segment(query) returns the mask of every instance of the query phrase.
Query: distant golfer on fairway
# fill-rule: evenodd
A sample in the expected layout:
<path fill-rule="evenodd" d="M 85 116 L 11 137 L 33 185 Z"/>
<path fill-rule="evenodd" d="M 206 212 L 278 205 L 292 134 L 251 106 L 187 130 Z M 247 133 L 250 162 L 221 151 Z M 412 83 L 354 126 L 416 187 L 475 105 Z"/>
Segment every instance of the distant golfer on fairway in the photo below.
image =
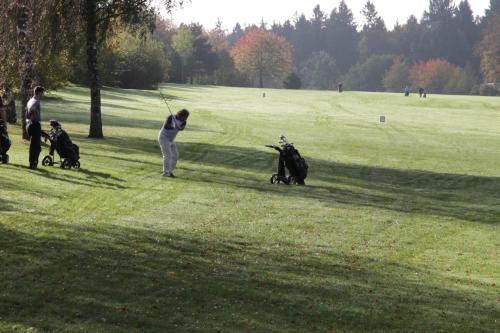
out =
<path fill-rule="evenodd" d="M 174 172 L 179 155 L 175 142 L 174 142 L 178 132 L 184 130 L 189 116 L 189 110 L 183 109 L 178 111 L 176 115 L 171 115 L 167 117 L 165 122 L 159 133 L 158 141 L 160 145 L 163 157 L 163 177 L 167 177 L 174 178 Z"/>

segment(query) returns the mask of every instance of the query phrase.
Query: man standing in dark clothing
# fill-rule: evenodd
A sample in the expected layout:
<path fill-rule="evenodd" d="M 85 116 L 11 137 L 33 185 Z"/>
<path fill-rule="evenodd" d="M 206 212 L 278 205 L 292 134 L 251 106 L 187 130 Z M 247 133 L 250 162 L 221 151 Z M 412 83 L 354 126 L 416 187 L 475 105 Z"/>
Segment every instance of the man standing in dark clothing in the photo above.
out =
<path fill-rule="evenodd" d="M 407 85 L 404 90 L 405 95 L 407 98 L 410 94 L 410 89 L 408 85 Z"/>
<path fill-rule="evenodd" d="M 41 150 L 41 137 L 42 133 L 41 126 L 41 113 L 40 100 L 42 99 L 44 92 L 44 87 L 37 86 L 34 90 L 34 95 L 29 101 L 27 105 L 27 111 L 26 115 L 27 119 L 26 123 L 27 125 L 27 131 L 30 138 L 29 163 L 29 168 L 33 170 L 37 168 L 38 161 Z"/>

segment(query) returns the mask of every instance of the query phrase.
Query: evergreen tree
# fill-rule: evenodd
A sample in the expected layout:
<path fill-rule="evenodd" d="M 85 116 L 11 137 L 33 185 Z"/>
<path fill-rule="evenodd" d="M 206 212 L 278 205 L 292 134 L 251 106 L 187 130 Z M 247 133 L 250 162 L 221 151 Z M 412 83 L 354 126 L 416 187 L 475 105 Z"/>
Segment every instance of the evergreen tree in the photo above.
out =
<path fill-rule="evenodd" d="M 483 23 L 483 26 L 487 25 L 491 19 L 495 17 L 496 16 L 500 15 L 500 0 L 490 0 L 490 4 L 488 9 L 486 9 L 485 14 L 485 16 L 482 23 Z"/>
<path fill-rule="evenodd" d="M 439 58 L 443 58 L 454 64 L 460 63 L 460 35 L 455 18 L 457 10 L 452 0 L 430 0 L 428 11 L 424 12 L 423 22 L 426 29 L 423 36 L 425 43 L 421 44 L 424 49 L 424 59 Z"/>
<path fill-rule="evenodd" d="M 352 12 L 343 0 L 340 3 L 338 8 L 333 9 L 331 14 L 326 23 L 326 49 L 333 57 L 336 61 L 339 72 L 344 73 L 348 71 L 350 67 L 357 62 L 357 53 L 358 35 Z"/>
<path fill-rule="evenodd" d="M 411 15 L 408 19 L 406 23 L 400 27 L 396 27 L 393 32 L 395 36 L 395 41 L 397 53 L 401 55 L 411 63 L 413 63 L 417 61 L 423 57 L 423 51 L 421 45 L 423 42 L 422 34 L 423 36 L 423 28 L 415 16 Z"/>
<path fill-rule="evenodd" d="M 218 61 L 217 56 L 212 47 L 209 40 L 208 35 L 204 33 L 203 28 L 200 24 L 191 24 L 190 27 L 193 38 L 193 51 L 189 68 L 191 83 L 200 83 L 200 80 L 204 78 L 206 80 L 206 76 L 210 75 L 218 68 Z"/>
<path fill-rule="evenodd" d="M 318 4 L 313 10 L 313 16 L 311 20 L 311 26 L 312 48 L 311 52 L 316 52 L 324 49 L 325 37 L 325 13 L 321 9 Z"/>
<path fill-rule="evenodd" d="M 458 50 L 457 59 L 457 65 L 464 66 L 468 63 L 473 63 L 478 71 L 479 62 L 475 56 L 474 58 L 474 47 L 479 39 L 479 29 L 474 20 L 473 13 L 470 7 L 468 0 L 463 0 L 459 4 L 455 20 L 458 30 L 458 37 L 457 46 Z"/>
<path fill-rule="evenodd" d="M 311 23 L 303 14 L 298 17 L 295 23 L 295 32 L 293 36 L 292 43 L 294 51 L 294 62 L 297 67 L 304 62 L 310 55 L 313 52 L 312 47 L 313 49 L 312 27 Z"/>
<path fill-rule="evenodd" d="M 179 56 L 181 63 L 181 82 L 184 83 L 186 76 L 186 68 L 191 61 L 193 54 L 194 46 L 193 48 L 194 38 L 191 29 L 187 26 L 183 24 L 179 28 L 177 32 L 172 41 L 174 49 Z"/>
<path fill-rule="evenodd" d="M 385 23 L 383 19 L 379 16 L 374 4 L 370 1 L 368 0 L 362 10 L 362 13 L 364 17 L 365 21 L 363 28 L 363 31 L 375 30 L 379 30 L 386 31 Z"/>
<path fill-rule="evenodd" d="M 301 75 L 304 81 L 304 85 L 308 88 L 315 89 L 331 89 L 336 83 L 338 78 L 337 73 L 337 69 L 335 61 L 325 50 L 312 54 L 301 69 Z"/>
<path fill-rule="evenodd" d="M 384 21 L 378 14 L 374 5 L 371 1 L 367 1 L 362 11 L 365 21 L 359 44 L 359 51 L 361 59 L 365 60 L 372 55 L 377 54 L 385 54 L 392 53 L 391 42 L 390 37 L 392 37 L 387 31 Z"/>
<path fill-rule="evenodd" d="M 232 46 L 245 34 L 244 30 L 242 29 L 240 24 L 238 23 L 237 22 L 231 34 L 229 34 L 228 39 L 229 45 Z"/>

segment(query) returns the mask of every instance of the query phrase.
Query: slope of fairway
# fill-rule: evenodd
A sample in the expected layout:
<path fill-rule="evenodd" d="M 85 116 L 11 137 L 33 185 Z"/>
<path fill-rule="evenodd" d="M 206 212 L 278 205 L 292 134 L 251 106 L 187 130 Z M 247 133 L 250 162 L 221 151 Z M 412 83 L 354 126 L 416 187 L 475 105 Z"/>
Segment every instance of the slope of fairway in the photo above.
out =
<path fill-rule="evenodd" d="M 51 117 L 60 120 L 81 151 L 81 171 L 42 166 L 37 172 L 27 169 L 28 146 L 21 141 L 19 127 L 11 127 L 11 165 L 0 165 L 0 332 L 491 332 L 500 331 L 500 236 L 500 99 L 483 97 L 431 96 L 427 100 L 395 94 L 268 90 L 264 99 L 260 89 L 249 89 L 171 85 L 162 87 L 175 110 L 186 107 L 193 112 L 186 130 L 177 137 L 181 157 L 175 179 L 162 179 L 160 151 L 156 139 L 167 111 L 156 91 L 103 90 L 103 117 L 105 140 L 87 140 L 89 100 L 87 88 L 71 86 L 51 94 L 42 104 L 43 127 Z M 274 144 L 283 132 L 311 164 L 306 187 L 270 185 L 269 178 L 276 168 L 277 155 L 264 144 Z M 378 122 L 381 115 L 387 116 L 385 125 Z"/>

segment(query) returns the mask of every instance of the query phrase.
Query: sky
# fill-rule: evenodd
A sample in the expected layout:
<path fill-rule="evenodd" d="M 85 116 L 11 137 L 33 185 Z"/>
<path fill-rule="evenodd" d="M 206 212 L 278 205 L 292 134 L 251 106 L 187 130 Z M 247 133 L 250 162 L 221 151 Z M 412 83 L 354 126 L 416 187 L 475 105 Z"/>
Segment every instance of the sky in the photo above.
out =
<path fill-rule="evenodd" d="M 214 27 L 219 18 L 222 22 L 224 28 L 230 31 L 238 21 L 243 26 L 253 24 L 259 25 L 262 19 L 270 26 L 274 22 L 283 22 L 288 19 L 293 19 L 295 13 L 304 14 L 310 19 L 313 9 L 318 3 L 325 13 L 329 14 L 333 8 L 338 6 L 340 0 L 192 0 L 186 3 L 182 9 L 176 9 L 170 14 L 163 14 L 167 17 L 173 19 L 175 24 L 197 22 L 202 24 L 205 28 L 210 29 Z M 392 29 L 397 20 L 401 23 L 405 22 L 408 17 L 413 14 L 420 20 L 422 13 L 428 8 L 429 0 L 371 0 L 375 5 L 378 12 L 384 19 L 388 28 Z M 362 22 L 361 10 L 366 0 L 345 0 L 348 6 L 353 12 L 357 24 L 361 26 Z M 484 15 L 485 9 L 489 7 L 489 0 L 468 0 L 475 15 Z M 455 0 L 456 5 L 461 1 Z"/>

